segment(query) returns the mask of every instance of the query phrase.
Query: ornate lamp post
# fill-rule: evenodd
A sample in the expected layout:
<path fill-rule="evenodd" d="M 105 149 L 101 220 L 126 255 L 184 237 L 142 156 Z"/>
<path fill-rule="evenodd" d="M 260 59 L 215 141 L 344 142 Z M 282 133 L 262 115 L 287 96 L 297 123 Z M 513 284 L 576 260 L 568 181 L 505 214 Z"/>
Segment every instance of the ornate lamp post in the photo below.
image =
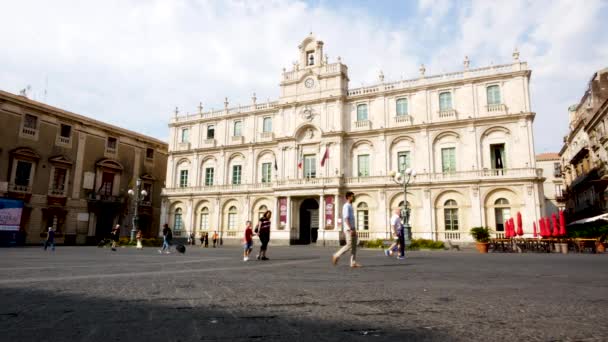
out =
<path fill-rule="evenodd" d="M 390 175 L 395 183 L 403 186 L 403 193 L 404 197 L 403 204 L 401 211 L 402 222 L 404 226 L 404 232 L 405 244 L 407 245 L 411 244 L 411 227 L 409 222 L 410 214 L 411 209 L 407 205 L 407 188 L 410 183 L 412 179 L 416 177 L 416 171 L 410 168 L 406 168 L 405 175 L 395 171 L 391 171 L 389 175 Z"/>
<path fill-rule="evenodd" d="M 130 240 L 131 242 L 135 240 L 135 238 L 138 226 L 138 207 L 140 202 L 144 200 L 144 199 L 148 194 L 146 190 L 140 190 L 142 181 L 138 178 L 136 182 L 136 186 L 135 189 L 129 189 L 128 192 L 129 196 L 131 196 L 133 205 L 132 228 L 130 236 Z"/>

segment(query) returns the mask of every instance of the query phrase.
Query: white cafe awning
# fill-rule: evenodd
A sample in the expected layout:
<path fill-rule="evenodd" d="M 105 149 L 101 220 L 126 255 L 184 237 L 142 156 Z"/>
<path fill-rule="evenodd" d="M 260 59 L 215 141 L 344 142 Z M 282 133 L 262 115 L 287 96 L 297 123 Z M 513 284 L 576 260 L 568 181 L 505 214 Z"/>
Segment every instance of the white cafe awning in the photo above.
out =
<path fill-rule="evenodd" d="M 608 213 L 604 214 L 603 214 L 596 216 L 587 218 L 575 221 L 568 224 L 568 226 L 572 225 L 581 224 L 592 222 L 600 220 L 608 221 Z"/>

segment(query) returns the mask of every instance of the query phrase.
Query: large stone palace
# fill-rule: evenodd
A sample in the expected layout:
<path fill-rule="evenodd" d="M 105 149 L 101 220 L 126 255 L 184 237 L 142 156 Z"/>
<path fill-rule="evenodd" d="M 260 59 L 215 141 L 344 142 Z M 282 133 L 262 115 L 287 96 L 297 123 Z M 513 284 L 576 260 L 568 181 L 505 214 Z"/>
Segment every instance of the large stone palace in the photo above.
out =
<path fill-rule="evenodd" d="M 279 100 L 259 102 L 254 95 L 249 105 L 230 107 L 227 98 L 223 110 L 203 111 L 200 105 L 198 113 L 174 116 L 170 122 L 169 154 L 161 220 L 168 223 L 178 235 L 218 231 L 226 241 L 241 239 L 246 219 L 255 221 L 266 210 L 273 210 L 272 242 L 298 244 L 336 242 L 341 224 L 340 214 L 346 190 L 355 192 L 356 223 L 361 239 L 387 238 L 391 209 L 403 204 L 403 188 L 394 182 L 391 172 L 412 168 L 418 172 L 408 189 L 407 204 L 411 209 L 412 234 L 414 238 L 470 240 L 469 229 L 475 226 L 489 226 L 500 235 L 506 219 L 522 212 L 525 234 L 532 234 L 532 225 L 543 213 L 542 170 L 536 169 L 533 133 L 534 112 L 530 108 L 529 83 L 531 72 L 515 50 L 511 64 L 471 68 L 467 57 L 462 71 L 430 76 L 421 65 L 419 78 L 386 83 L 381 71 L 377 85 L 349 89 L 348 67 L 339 59 L 331 63 L 323 52 L 324 44 L 310 34 L 299 46 L 299 58 L 291 70 L 282 69 Z"/>

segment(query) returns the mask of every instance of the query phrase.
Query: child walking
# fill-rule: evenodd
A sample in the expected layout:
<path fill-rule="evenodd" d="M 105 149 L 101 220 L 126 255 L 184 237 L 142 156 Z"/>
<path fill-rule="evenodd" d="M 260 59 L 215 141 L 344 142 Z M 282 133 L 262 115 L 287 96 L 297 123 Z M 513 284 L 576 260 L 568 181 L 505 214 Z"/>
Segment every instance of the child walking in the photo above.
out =
<path fill-rule="evenodd" d="M 243 261 L 245 262 L 249 260 L 249 256 L 252 250 L 253 244 L 253 233 L 251 221 L 247 220 L 249 221 L 246 221 L 246 227 L 244 237 L 244 250 Z"/>

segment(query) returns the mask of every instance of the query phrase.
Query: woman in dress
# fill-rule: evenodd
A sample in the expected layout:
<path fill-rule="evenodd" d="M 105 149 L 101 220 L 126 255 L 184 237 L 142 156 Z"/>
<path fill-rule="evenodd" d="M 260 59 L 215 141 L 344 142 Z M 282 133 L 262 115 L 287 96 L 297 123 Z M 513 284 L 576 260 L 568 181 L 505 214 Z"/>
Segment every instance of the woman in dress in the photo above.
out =
<path fill-rule="evenodd" d="M 141 230 L 139 228 L 137 231 L 136 237 L 137 247 L 135 247 L 139 250 L 143 249 L 142 241 L 143 237 L 143 234 Z"/>
<path fill-rule="evenodd" d="M 260 253 L 257 257 L 258 260 L 270 260 L 266 257 L 266 253 L 270 237 L 271 218 L 272 214 L 270 210 L 267 210 L 260 219 L 258 225 L 258 235 L 261 242 Z"/>

